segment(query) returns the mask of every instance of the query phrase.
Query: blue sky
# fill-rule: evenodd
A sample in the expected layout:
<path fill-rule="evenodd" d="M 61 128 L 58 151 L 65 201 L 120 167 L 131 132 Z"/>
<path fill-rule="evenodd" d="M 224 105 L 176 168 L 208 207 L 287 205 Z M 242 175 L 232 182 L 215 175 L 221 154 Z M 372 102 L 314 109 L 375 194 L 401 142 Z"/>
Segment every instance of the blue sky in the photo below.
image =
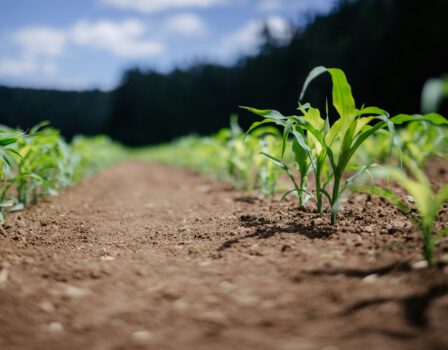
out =
<path fill-rule="evenodd" d="M 265 22 L 279 38 L 288 39 L 288 23 L 302 23 L 309 14 L 329 12 L 336 0 L 0 0 L 0 85 L 70 89 L 98 88 L 107 90 L 116 86 L 124 69 L 135 66 L 166 71 L 176 66 L 185 66 L 196 60 L 204 60 L 229 64 L 241 55 L 254 53 L 259 42 L 258 33 Z"/>

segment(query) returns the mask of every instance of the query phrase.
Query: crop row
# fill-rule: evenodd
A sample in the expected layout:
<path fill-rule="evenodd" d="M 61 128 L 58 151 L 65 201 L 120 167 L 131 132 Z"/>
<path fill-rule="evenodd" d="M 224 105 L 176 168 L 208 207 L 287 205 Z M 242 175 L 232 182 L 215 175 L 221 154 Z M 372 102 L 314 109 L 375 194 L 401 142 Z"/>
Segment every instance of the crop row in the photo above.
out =
<path fill-rule="evenodd" d="M 275 110 L 262 110 L 249 107 L 242 107 L 261 117 L 261 121 L 253 123 L 247 133 L 243 132 L 236 121 L 236 117 L 232 117 L 230 128 L 224 129 L 210 137 L 187 136 L 169 144 L 155 147 L 145 153 L 148 159 L 186 166 L 231 182 L 238 187 L 248 190 L 257 189 L 266 196 L 272 196 L 279 190 L 283 192 L 282 199 L 291 194 L 296 194 L 299 208 L 312 201 L 321 216 L 329 211 L 332 224 L 336 223 L 342 197 L 351 191 L 362 191 L 381 196 L 396 206 L 409 217 L 421 233 L 423 241 L 423 253 L 429 264 L 434 264 L 434 248 L 440 238 L 448 233 L 447 229 L 434 233 L 438 213 L 448 198 L 448 185 L 443 186 L 436 194 L 422 169 L 427 159 L 436 156 L 448 159 L 447 119 L 438 114 L 411 115 L 403 114 L 391 116 L 381 107 L 357 107 L 347 78 L 342 70 L 317 67 L 309 75 L 305 82 L 297 109 L 297 115 L 286 116 Z M 332 79 L 332 106 L 328 106 L 322 111 L 301 101 L 313 80 L 326 73 Z M 447 91 L 445 82 L 433 81 L 425 88 L 423 109 L 431 109 L 438 104 L 438 98 L 433 98 L 435 89 L 440 96 Z M 377 185 L 368 179 L 375 177 L 397 182 L 412 200 L 413 205 L 389 189 Z M 289 189 L 280 188 L 285 185 L 278 180 L 284 172 L 293 187 Z M 335 122 L 330 125 L 330 115 Z"/>
<path fill-rule="evenodd" d="M 39 198 L 50 195 L 56 195 L 59 191 L 89 175 L 98 169 L 113 163 L 123 156 L 123 149 L 106 137 L 100 136 L 90 138 L 81 136 L 74 138 L 71 143 L 67 143 L 57 130 L 43 123 L 26 132 L 21 130 L 0 126 L 0 224 L 5 223 L 5 213 L 21 210 L 36 202 Z"/>

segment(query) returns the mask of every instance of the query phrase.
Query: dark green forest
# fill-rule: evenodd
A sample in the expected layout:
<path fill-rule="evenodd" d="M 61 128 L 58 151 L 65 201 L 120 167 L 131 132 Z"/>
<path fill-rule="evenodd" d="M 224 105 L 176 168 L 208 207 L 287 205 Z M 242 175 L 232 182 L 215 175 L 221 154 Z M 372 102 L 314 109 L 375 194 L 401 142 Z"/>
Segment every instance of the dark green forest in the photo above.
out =
<path fill-rule="evenodd" d="M 246 126 L 255 120 L 249 114 L 238 109 L 239 105 L 278 109 L 284 113 L 294 113 L 301 86 L 308 72 L 317 65 L 342 68 L 347 74 L 357 100 L 384 108 L 391 113 L 418 113 L 420 109 L 420 96 L 423 85 L 427 79 L 448 73 L 448 26 L 442 25 L 448 12 L 448 0 L 344 0 L 329 15 L 315 17 L 304 27 L 295 27 L 293 38 L 287 46 L 278 44 L 267 31 L 263 31 L 264 43 L 256 56 L 243 57 L 232 67 L 200 62 L 186 69 L 175 69 L 167 74 L 133 68 L 125 72 L 119 85 L 114 91 L 107 93 L 97 91 L 67 92 L 0 87 L 0 123 L 26 128 L 42 120 L 48 120 L 68 137 L 78 133 L 89 134 L 105 133 L 126 144 L 134 146 L 164 142 L 188 133 L 207 134 L 227 125 L 231 113 L 240 113 L 240 123 Z M 324 77 L 320 79 L 307 96 L 307 100 L 316 101 L 330 95 L 329 83 Z"/>

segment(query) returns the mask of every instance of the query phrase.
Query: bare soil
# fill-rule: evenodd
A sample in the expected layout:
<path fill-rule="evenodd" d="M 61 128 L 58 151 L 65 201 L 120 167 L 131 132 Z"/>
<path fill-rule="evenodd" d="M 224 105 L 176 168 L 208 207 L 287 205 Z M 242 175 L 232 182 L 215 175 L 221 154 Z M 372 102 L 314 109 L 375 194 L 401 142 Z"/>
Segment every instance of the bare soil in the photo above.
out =
<path fill-rule="evenodd" d="M 412 266 L 422 259 L 418 234 L 404 216 L 380 199 L 354 193 L 344 204 L 339 225 L 330 226 L 328 217 L 321 218 L 310 208 L 300 211 L 293 199 L 285 202 L 263 200 L 183 169 L 140 162 L 126 162 L 102 172 L 78 185 L 23 212 L 10 215 L 4 234 L 0 233 L 0 349 L 272 349 L 276 350 L 339 349 L 448 349 L 448 269 L 441 263 L 437 269 L 418 269 Z M 435 162 L 430 173 L 436 185 L 447 182 L 447 165 Z M 439 224 L 448 223 L 448 208 L 444 207 Z"/>

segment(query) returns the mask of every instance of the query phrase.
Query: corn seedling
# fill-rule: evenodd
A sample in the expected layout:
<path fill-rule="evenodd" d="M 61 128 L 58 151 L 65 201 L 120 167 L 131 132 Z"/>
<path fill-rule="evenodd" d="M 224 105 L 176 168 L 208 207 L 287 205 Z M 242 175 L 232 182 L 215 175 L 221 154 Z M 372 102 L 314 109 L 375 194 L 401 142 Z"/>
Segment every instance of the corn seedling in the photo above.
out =
<path fill-rule="evenodd" d="M 315 179 L 315 199 L 318 212 L 323 213 L 323 197 L 325 196 L 330 204 L 332 225 L 336 222 L 341 196 L 354 181 L 360 175 L 375 164 L 356 165 L 349 163 L 362 144 L 370 137 L 377 132 L 389 133 L 392 138 L 395 132 L 394 124 L 401 124 L 411 121 L 429 120 L 437 124 L 443 124 L 447 121 L 438 114 L 430 114 L 423 116 L 400 115 L 390 118 L 387 112 L 377 107 L 364 107 L 357 109 L 352 95 L 351 88 L 343 71 L 336 68 L 317 67 L 311 71 L 304 84 L 300 99 L 302 99 L 309 85 L 315 78 L 324 73 L 329 73 L 333 82 L 332 93 L 333 105 L 339 117 L 330 128 L 328 116 L 324 119 L 318 109 L 312 108 L 309 104 L 299 105 L 298 110 L 303 114 L 299 116 L 284 116 L 276 110 L 261 110 L 249 107 L 244 108 L 264 118 L 262 121 L 253 123 L 248 132 L 249 133 L 260 126 L 267 123 L 274 123 L 283 128 L 283 135 L 282 155 L 291 135 L 293 140 L 293 150 L 296 156 L 296 164 L 300 174 L 301 180 L 299 185 L 283 161 L 270 155 L 266 155 L 284 170 L 292 180 L 296 192 L 303 198 L 305 194 L 312 195 L 302 185 L 306 180 L 310 167 Z M 354 170 L 354 174 L 348 178 L 347 173 Z"/>
<path fill-rule="evenodd" d="M 443 78 L 439 78 L 429 79 L 425 84 L 422 91 L 421 103 L 421 107 L 422 113 L 436 112 L 440 106 L 443 100 L 448 97 L 448 77 Z"/>
<path fill-rule="evenodd" d="M 238 124 L 236 116 L 232 116 L 229 128 L 222 129 L 217 133 L 209 137 L 187 136 L 165 145 L 161 145 L 138 151 L 136 155 L 148 160 L 171 164 L 181 165 L 212 176 L 220 180 L 228 181 L 236 187 L 249 191 L 259 187 L 261 194 L 269 197 L 274 194 L 277 180 L 280 174 L 278 170 L 259 156 L 260 150 L 267 152 L 273 152 L 278 146 L 280 137 L 278 130 L 272 127 L 261 128 L 248 137 Z"/>
<path fill-rule="evenodd" d="M 414 215 L 409 205 L 404 201 L 395 193 L 390 190 L 371 185 L 358 185 L 356 190 L 380 196 L 394 205 L 409 217 L 420 232 L 423 242 L 423 256 L 431 267 L 434 263 L 434 249 L 438 241 L 448 234 L 448 227 L 446 227 L 439 232 L 435 232 L 435 223 L 442 207 L 448 199 L 448 185 L 443 186 L 438 192 L 434 192 L 428 179 L 416 163 L 405 157 L 404 162 L 412 176 L 409 176 L 402 168 L 386 167 L 377 168 L 373 173 L 378 176 L 396 181 L 406 192 L 412 198 L 419 215 Z"/>
<path fill-rule="evenodd" d="M 18 168 L 18 165 L 16 159 L 18 155 L 15 149 L 17 143 L 17 139 L 21 136 L 19 132 L 0 126 L 0 182 L 1 180 L 0 189 L 0 227 L 4 224 L 5 220 L 4 211 L 14 206 L 15 202 L 7 198 L 7 195 L 12 184 L 12 179 Z"/>
<path fill-rule="evenodd" d="M 68 144 L 60 135 L 56 129 L 47 127 L 46 123 L 41 123 L 26 133 L 20 130 L 16 130 L 0 125 L 0 224 L 5 223 L 5 212 L 20 210 L 36 202 L 41 196 L 54 195 L 59 191 L 86 176 L 106 163 L 115 160 L 124 152 L 121 147 L 104 138 L 77 138 L 72 145 Z"/>

